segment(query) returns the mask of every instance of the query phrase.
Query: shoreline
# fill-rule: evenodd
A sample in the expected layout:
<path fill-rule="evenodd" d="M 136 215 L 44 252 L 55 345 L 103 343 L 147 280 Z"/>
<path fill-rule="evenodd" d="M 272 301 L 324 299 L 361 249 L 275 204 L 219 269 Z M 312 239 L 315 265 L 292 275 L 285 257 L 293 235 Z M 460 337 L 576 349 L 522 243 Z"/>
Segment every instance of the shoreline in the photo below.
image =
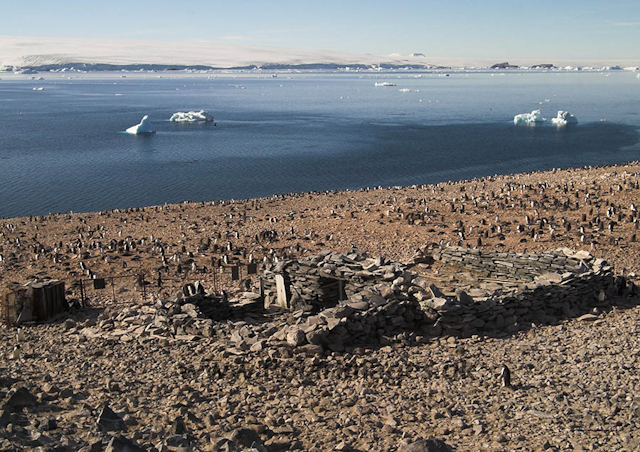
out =
<path fill-rule="evenodd" d="M 119 275 L 131 273 L 134 269 L 151 273 L 163 266 L 153 247 L 159 243 L 171 255 L 189 255 L 199 268 L 206 267 L 213 257 L 220 259 L 226 246 L 258 259 L 284 254 L 302 256 L 326 248 L 341 251 L 355 245 L 373 256 L 380 255 L 403 262 L 409 261 L 416 250 L 430 243 L 448 243 L 486 249 L 498 248 L 517 252 L 536 251 L 565 247 L 590 251 L 617 264 L 619 268 L 640 273 L 640 265 L 634 262 L 631 250 L 640 250 L 636 242 L 631 241 L 638 223 L 630 211 L 632 205 L 640 206 L 640 190 L 627 187 L 638 179 L 640 161 L 618 164 L 499 175 L 433 184 L 290 193 L 258 198 L 190 202 L 79 213 L 73 212 L 2 219 L 4 240 L 1 284 L 13 273 L 18 278 L 43 272 L 67 279 L 81 276 L 76 267 L 81 259 L 95 262 L 94 275 Z M 109 241 L 126 238 L 136 247 L 137 261 L 108 248 Z M 263 230 L 276 230 L 279 239 L 272 243 L 262 243 L 255 238 Z M 215 244 L 218 251 L 202 251 L 197 244 L 204 238 Z M 108 263 L 110 255 L 121 267 Z M 613 221 L 611 204 L 617 218 L 625 221 Z M 592 222 L 597 219 L 602 223 L 599 227 Z"/>
<path fill-rule="evenodd" d="M 624 298 L 581 317 L 528 326 L 512 334 L 463 337 L 423 337 L 421 341 L 402 340 L 374 347 L 354 347 L 342 353 L 270 344 L 253 348 L 241 339 L 255 328 L 275 331 L 300 320 L 297 311 L 264 318 L 261 323 L 250 317 L 215 323 L 212 338 L 132 337 L 122 325 L 143 329 L 176 293 L 185 282 L 202 281 L 209 292 L 216 283 L 233 297 L 246 290 L 245 279 L 234 281 L 230 273 L 211 266 L 212 258 L 244 263 L 252 255 L 257 261 L 304 257 L 326 249 L 342 252 L 354 245 L 374 257 L 382 255 L 394 261 L 409 262 L 417 250 L 435 242 L 489 250 L 537 252 L 564 247 L 587 251 L 614 264 L 617 272 L 638 285 L 640 244 L 635 239 L 640 201 L 640 163 L 515 174 L 422 186 L 281 195 L 264 198 L 211 203 L 186 203 L 89 213 L 14 218 L 0 222 L 0 285 L 49 277 L 65 280 L 72 297 L 78 296 L 75 281 L 95 275 L 123 277 L 112 292 L 89 289 L 90 306 L 43 323 L 26 325 L 19 340 L 14 329 L 0 326 L 0 367 L 6 376 L 2 397 L 11 401 L 16 393 L 29 403 L 15 411 L 8 402 L 0 418 L 0 447 L 11 450 L 59 443 L 71 449 L 100 450 L 134 442 L 149 450 L 243 450 L 254 443 L 269 451 L 307 450 L 314 451 L 419 450 L 410 444 L 433 438 L 461 450 L 636 450 L 640 445 L 635 403 L 630 399 L 637 391 L 640 309 L 637 298 Z M 162 266 L 166 284 L 161 290 L 150 287 L 145 300 L 133 283 L 140 272 L 153 277 Z M 437 273 L 444 285 L 458 286 L 466 275 Z M 500 369 L 507 364 L 511 372 L 511 388 L 500 386 Z M 21 357 L 10 359 L 17 342 Z M 437 264 L 419 270 L 437 272 Z M 108 331 L 109 336 L 90 333 Z"/>
<path fill-rule="evenodd" d="M 185 204 L 195 204 L 212 205 L 242 203 L 253 201 L 263 201 L 278 198 L 332 194 L 336 195 L 359 192 L 373 192 L 377 191 L 410 189 L 415 190 L 421 189 L 425 190 L 435 186 L 455 184 L 466 184 L 487 181 L 494 182 L 498 179 L 523 176 L 531 176 L 548 173 L 595 170 L 605 168 L 630 167 L 640 167 L 640 160 L 633 160 L 618 163 L 590 165 L 576 167 L 556 168 L 536 170 L 525 172 L 503 173 L 495 173 L 491 175 L 481 176 L 465 179 L 446 180 L 439 182 L 418 184 L 382 186 L 382 185 L 353 188 L 334 189 L 276 193 L 269 195 L 244 198 L 224 198 L 200 200 L 185 200 L 173 202 L 167 202 L 160 204 L 154 204 L 81 211 L 73 211 L 49 212 L 45 214 L 30 214 L 14 216 L 0 216 L 0 221 L 18 220 L 65 215 L 86 215 L 124 212 L 143 209 L 158 208 L 169 206 L 177 206 Z"/>

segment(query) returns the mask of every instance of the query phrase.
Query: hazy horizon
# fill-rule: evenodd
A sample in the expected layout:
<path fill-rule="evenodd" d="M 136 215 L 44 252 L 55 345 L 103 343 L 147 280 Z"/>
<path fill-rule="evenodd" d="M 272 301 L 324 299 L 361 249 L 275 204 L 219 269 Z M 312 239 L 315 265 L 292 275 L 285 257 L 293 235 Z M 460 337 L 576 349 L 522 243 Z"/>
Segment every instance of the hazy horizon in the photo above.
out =
<path fill-rule="evenodd" d="M 266 47 L 274 49 L 306 51 L 310 55 L 333 53 L 382 56 L 398 55 L 406 58 L 414 52 L 424 54 L 425 63 L 439 65 L 468 65 L 477 62 L 509 62 L 515 64 L 553 63 L 557 65 L 619 62 L 640 65 L 640 4 L 628 0 L 613 2 L 553 2 L 546 0 L 526 3 L 511 3 L 505 8 L 502 2 L 440 1 L 403 1 L 391 3 L 374 0 L 364 4 L 329 0 L 319 5 L 283 0 L 267 3 L 251 1 L 229 4 L 221 4 L 196 0 L 179 5 L 146 1 L 130 2 L 115 0 L 108 3 L 61 0 L 55 3 L 35 0 L 30 2 L 11 2 L 3 8 L 3 34 L 6 38 L 42 40 L 43 45 L 61 40 L 139 40 L 161 46 L 173 43 L 204 43 L 221 47 Z"/>

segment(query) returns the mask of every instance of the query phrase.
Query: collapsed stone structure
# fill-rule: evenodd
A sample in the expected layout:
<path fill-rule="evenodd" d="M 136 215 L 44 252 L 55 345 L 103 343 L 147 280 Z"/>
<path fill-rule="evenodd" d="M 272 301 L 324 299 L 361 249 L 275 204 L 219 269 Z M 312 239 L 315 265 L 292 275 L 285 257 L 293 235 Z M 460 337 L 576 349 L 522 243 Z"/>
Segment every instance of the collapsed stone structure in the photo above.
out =
<path fill-rule="evenodd" d="M 446 296 L 426 278 L 408 270 L 408 266 L 381 259 L 368 259 L 364 253 L 354 249 L 346 255 L 328 251 L 299 261 L 281 262 L 263 272 L 263 285 L 266 305 L 274 303 L 293 309 L 307 305 L 308 316 L 301 317 L 297 325 L 287 327 L 279 336 L 294 345 L 314 344 L 338 351 L 351 344 L 377 344 L 408 336 L 422 336 L 486 334 L 515 331 L 525 324 L 549 322 L 586 313 L 593 307 L 606 305 L 608 296 L 631 289 L 622 277 L 615 278 L 613 267 L 583 251 L 578 252 L 562 249 L 539 254 L 503 253 L 456 247 L 434 249 L 433 259 L 456 269 L 475 272 L 478 282 L 490 281 L 495 289 L 492 293 L 474 298 L 461 289 Z"/>
<path fill-rule="evenodd" d="M 328 250 L 301 260 L 285 261 L 266 266 L 261 277 L 261 293 L 248 292 L 233 300 L 199 291 L 178 294 L 170 299 L 157 301 L 151 306 L 132 307 L 125 311 L 104 312 L 97 324 L 83 325 L 84 336 L 123 340 L 165 338 L 192 340 L 199 337 L 227 338 L 237 352 L 258 351 L 270 345 L 286 343 L 295 347 L 306 347 L 317 352 L 328 350 L 340 352 L 350 346 L 384 344 L 400 341 L 419 342 L 428 337 L 445 335 L 467 337 L 474 334 L 488 335 L 514 331 L 532 324 L 550 323 L 588 313 L 595 307 L 607 305 L 611 296 L 634 292 L 635 288 L 623 278 L 615 276 L 613 267 L 583 251 L 561 249 L 538 254 L 504 253 L 457 247 L 435 248 L 425 247 L 415 258 L 416 262 L 429 262 L 446 274 L 473 273 L 472 282 L 464 287 L 443 287 L 444 293 L 434 283 L 435 269 L 368 257 L 363 251 L 353 249 L 345 255 Z"/>

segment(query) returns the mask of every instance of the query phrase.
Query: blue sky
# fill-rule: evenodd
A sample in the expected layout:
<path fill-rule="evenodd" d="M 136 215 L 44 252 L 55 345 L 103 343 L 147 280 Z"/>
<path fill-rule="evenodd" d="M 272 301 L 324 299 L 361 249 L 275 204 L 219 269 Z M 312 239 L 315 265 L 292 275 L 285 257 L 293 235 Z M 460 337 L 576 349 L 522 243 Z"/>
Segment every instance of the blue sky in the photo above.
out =
<path fill-rule="evenodd" d="M 454 58 L 535 59 L 539 60 L 622 59 L 640 59 L 640 0 L 481 1 L 451 0 L 447 1 L 373 0 L 366 1 L 326 0 L 318 2 L 279 0 L 266 1 L 242 0 L 225 2 L 192 0 L 167 2 L 142 0 L 27 0 L 3 0 L 0 34 L 12 36 L 73 37 L 226 42 L 246 44 L 380 54 L 421 52 L 430 57 Z"/>

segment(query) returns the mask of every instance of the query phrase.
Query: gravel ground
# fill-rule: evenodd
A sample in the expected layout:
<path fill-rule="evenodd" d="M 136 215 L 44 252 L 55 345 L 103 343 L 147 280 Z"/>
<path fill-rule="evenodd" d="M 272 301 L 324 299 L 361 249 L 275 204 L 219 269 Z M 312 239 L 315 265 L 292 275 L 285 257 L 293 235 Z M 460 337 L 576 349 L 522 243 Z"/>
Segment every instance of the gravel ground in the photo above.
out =
<path fill-rule="evenodd" d="M 139 292 L 123 278 L 117 289 L 117 301 L 107 292 L 90 292 L 92 306 L 51 322 L 24 327 L 24 338 L 17 342 L 15 329 L 0 326 L 0 450 L 125 450 L 125 437 L 147 450 L 242 450 L 252 445 L 270 450 L 398 450 L 419 440 L 437 438 L 456 450 L 640 450 L 637 360 L 640 308 L 635 299 L 614 300 L 615 307 L 594 314 L 589 321 L 571 319 L 500 337 L 434 338 L 423 344 L 398 343 L 371 349 L 354 348 L 340 354 L 281 346 L 239 353 L 222 334 L 192 342 L 149 339 L 118 341 L 84 337 L 79 331 L 113 311 L 143 303 Z M 71 282 L 86 276 L 80 262 L 98 276 L 152 274 L 162 267 L 167 279 L 204 281 L 212 286 L 211 258 L 256 259 L 306 255 L 326 247 L 340 251 L 354 245 L 371 253 L 407 263 L 417 248 L 429 243 L 461 243 L 488 249 L 535 252 L 562 247 L 587 250 L 611 262 L 633 281 L 639 269 L 635 206 L 639 206 L 638 163 L 626 165 L 505 176 L 421 187 L 305 194 L 221 203 L 193 203 L 120 211 L 2 220 L 0 284 L 48 276 Z M 242 289 L 216 269 L 218 287 L 233 293 Z M 511 368 L 513 388 L 501 387 L 499 373 L 503 364 Z M 265 230 L 278 233 L 275 242 L 255 237 Z M 16 343 L 20 346 L 19 359 L 10 359 Z M 109 249 L 110 240 L 123 241 Z M 191 261 L 197 265 L 187 273 Z"/>

